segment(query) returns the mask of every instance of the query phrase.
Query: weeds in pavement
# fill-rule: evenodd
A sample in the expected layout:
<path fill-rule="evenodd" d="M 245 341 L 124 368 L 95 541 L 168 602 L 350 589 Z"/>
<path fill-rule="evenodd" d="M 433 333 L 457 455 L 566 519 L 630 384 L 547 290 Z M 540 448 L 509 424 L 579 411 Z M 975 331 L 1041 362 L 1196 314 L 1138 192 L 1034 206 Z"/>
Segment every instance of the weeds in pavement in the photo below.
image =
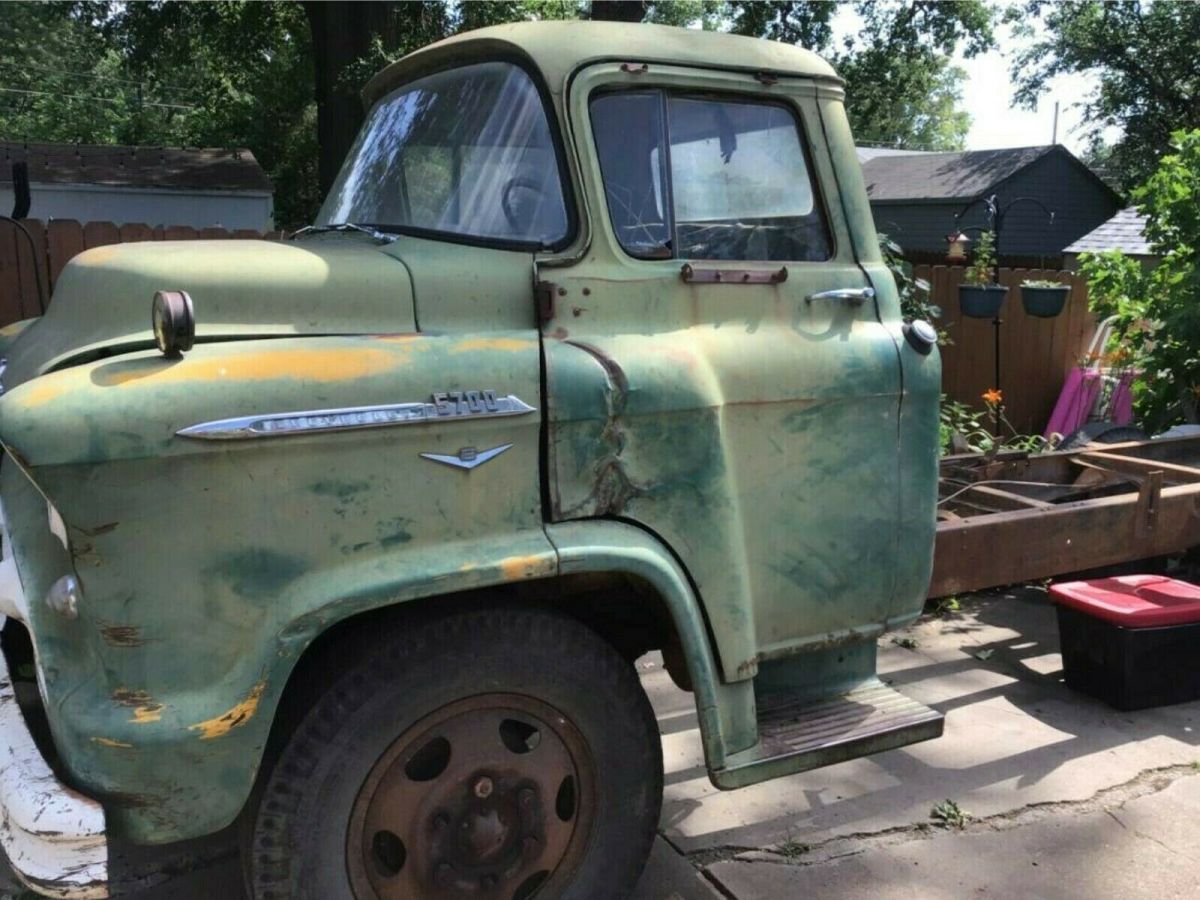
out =
<path fill-rule="evenodd" d="M 970 814 L 964 811 L 953 800 L 947 799 L 936 804 L 930 811 L 930 817 L 943 827 L 949 828 L 962 829 L 970 818 Z"/>

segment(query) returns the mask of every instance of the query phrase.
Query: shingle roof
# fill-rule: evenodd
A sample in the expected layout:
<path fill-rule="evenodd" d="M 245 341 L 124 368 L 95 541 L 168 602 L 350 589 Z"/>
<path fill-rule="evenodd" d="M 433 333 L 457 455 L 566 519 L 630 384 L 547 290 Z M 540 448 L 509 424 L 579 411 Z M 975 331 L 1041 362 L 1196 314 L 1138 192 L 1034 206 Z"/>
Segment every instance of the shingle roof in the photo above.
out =
<path fill-rule="evenodd" d="M 1130 255 L 1155 255 L 1144 235 L 1145 218 L 1132 206 L 1118 212 L 1111 218 L 1064 249 L 1064 253 L 1098 252 L 1109 250 L 1119 250 Z"/>
<path fill-rule="evenodd" d="M 856 153 L 860 163 L 865 163 L 880 156 L 898 156 L 927 155 L 930 151 L 910 150 L 898 149 L 883 147 L 856 146 Z"/>
<path fill-rule="evenodd" d="M 272 192 L 272 183 L 248 149 L 167 148 L 135 146 L 18 142 L 0 142 L 0 183 L 12 182 L 12 162 L 24 161 L 28 163 L 30 182 L 37 184 L 83 184 L 122 187 L 192 190 L 198 189 Z"/>
<path fill-rule="evenodd" d="M 870 201 L 905 200 L 969 199 L 980 195 L 992 186 L 1055 149 L 1054 145 L 1035 147 L 972 151 L 914 153 L 873 155 L 862 164 Z"/>

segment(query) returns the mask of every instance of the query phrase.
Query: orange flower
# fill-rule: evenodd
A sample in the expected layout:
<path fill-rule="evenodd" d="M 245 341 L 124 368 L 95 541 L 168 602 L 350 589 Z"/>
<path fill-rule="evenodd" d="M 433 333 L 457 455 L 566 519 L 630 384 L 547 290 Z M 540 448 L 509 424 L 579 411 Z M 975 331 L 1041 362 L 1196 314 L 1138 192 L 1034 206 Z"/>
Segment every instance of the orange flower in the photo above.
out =
<path fill-rule="evenodd" d="M 981 396 L 985 403 L 992 405 L 998 404 L 1002 402 L 1002 392 L 998 389 L 993 388 L 983 393 Z"/>

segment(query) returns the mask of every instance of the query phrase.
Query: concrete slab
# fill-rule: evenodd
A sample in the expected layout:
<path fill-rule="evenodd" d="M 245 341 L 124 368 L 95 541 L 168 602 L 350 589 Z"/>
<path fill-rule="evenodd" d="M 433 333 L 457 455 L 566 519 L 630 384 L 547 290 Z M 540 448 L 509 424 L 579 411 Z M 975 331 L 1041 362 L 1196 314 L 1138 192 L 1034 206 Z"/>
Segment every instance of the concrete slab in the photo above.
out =
<path fill-rule="evenodd" d="M 1082 897 L 1104 900 L 1129 897 L 1192 898 L 1200 895 L 1200 876 L 1194 851 L 1194 824 L 1200 816 L 1200 778 L 1184 774 L 1162 790 L 1076 815 L 1070 807 L 1060 807 L 1032 822 L 1007 827 L 985 824 L 978 830 L 935 832 L 932 836 L 916 837 L 888 846 L 862 850 L 820 865 L 731 861 L 717 863 L 709 871 L 736 900 L 774 900 L 791 897 L 820 897 L 824 900 L 959 900 L 964 897 L 1029 898 L 1033 900 L 1075 900 Z"/>
<path fill-rule="evenodd" d="M 656 842 L 644 873 L 630 900 L 721 900 L 721 895 L 699 871 L 660 837 Z"/>
<path fill-rule="evenodd" d="M 671 687 L 664 673 L 648 670 L 642 675 L 663 722 L 666 783 L 662 828 L 674 846 L 710 859 L 790 841 L 813 843 L 848 834 L 871 833 L 926 820 L 932 805 L 948 797 L 978 816 L 989 816 L 1037 803 L 1084 799 L 1109 786 L 1128 781 L 1146 769 L 1200 760 L 1200 702 L 1126 714 L 1070 690 L 1062 681 L 1055 615 L 1044 590 L 1023 589 L 965 601 L 963 609 L 944 618 L 925 619 L 901 634 L 881 640 L 879 665 L 885 681 L 947 714 L 946 733 L 941 739 L 728 793 L 713 789 L 705 773 L 694 716 L 684 711 L 687 697 Z M 908 638 L 916 643 L 911 649 L 894 642 Z"/>

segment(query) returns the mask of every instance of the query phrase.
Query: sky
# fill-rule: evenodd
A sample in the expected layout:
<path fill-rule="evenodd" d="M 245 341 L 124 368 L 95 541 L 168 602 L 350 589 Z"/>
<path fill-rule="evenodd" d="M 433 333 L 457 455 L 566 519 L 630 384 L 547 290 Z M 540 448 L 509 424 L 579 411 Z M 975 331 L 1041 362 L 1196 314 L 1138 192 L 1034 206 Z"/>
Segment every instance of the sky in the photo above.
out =
<path fill-rule="evenodd" d="M 1078 105 L 1096 88 L 1097 76 L 1088 73 L 1065 75 L 1053 79 L 1041 97 L 1036 111 L 1013 108 L 1011 104 L 1014 89 L 1010 75 L 1010 57 L 1029 40 L 1015 37 L 1010 26 L 1000 25 L 997 29 L 997 42 L 1003 51 L 993 50 L 970 59 L 958 54 L 955 61 L 967 74 L 963 85 L 961 106 L 971 114 L 973 121 L 966 140 L 966 149 L 975 150 L 1045 145 L 1053 142 L 1055 101 L 1060 102 L 1057 140 L 1079 157 L 1088 142 L 1080 126 L 1081 112 Z M 833 21 L 835 41 L 855 29 L 859 20 L 849 3 L 840 8 Z"/>
<path fill-rule="evenodd" d="M 1087 73 L 1066 75 L 1055 78 L 1040 99 L 1037 111 L 1011 108 L 1013 88 L 1010 77 L 1009 62 L 998 50 L 970 59 L 958 59 L 957 63 L 968 73 L 962 92 L 962 107 L 972 114 L 972 123 L 967 139 L 967 149 L 975 150 L 1042 145 L 1052 143 L 1055 101 L 1059 102 L 1058 141 L 1077 155 L 1081 155 L 1087 142 L 1080 125 L 1081 115 L 1077 105 L 1096 87 L 1096 76 Z M 1002 40 L 1002 46 L 1013 47 L 1012 41 Z"/>

